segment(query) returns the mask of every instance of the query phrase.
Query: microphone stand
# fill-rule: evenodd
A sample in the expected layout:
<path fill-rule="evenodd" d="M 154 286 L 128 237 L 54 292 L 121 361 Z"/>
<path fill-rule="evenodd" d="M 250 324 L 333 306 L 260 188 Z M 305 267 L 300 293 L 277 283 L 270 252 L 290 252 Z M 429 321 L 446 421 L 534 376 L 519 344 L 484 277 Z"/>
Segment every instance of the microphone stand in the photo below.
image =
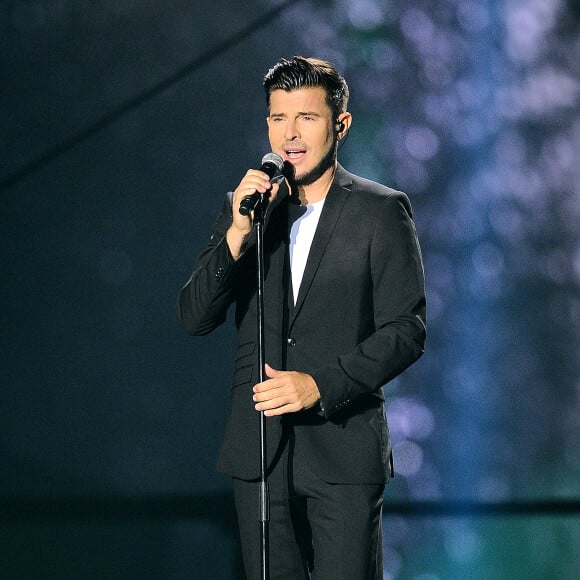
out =
<path fill-rule="evenodd" d="M 253 221 L 256 232 L 257 305 L 257 318 L 259 382 L 263 382 L 265 378 L 265 331 L 264 298 L 264 230 L 265 216 L 268 204 L 268 195 L 262 193 L 257 200 L 254 196 L 250 196 L 251 200 L 246 204 L 242 203 L 240 207 L 240 213 L 247 216 L 252 209 L 254 213 Z M 267 477 L 266 417 L 261 410 L 259 415 L 260 427 L 260 464 L 259 509 L 261 560 L 261 573 L 260 580 L 269 580 L 269 533 L 270 511 L 269 491 Z M 293 179 L 294 171 L 293 166 L 285 163 L 279 158 L 281 164 L 278 168 L 286 179 Z"/>
<path fill-rule="evenodd" d="M 263 233 L 267 201 L 266 196 L 262 194 L 254 210 L 254 220 L 257 241 L 256 245 L 257 277 L 257 315 L 259 382 L 265 381 L 265 353 L 264 293 L 264 258 L 263 251 L 264 231 Z M 261 580 L 269 580 L 269 523 L 270 519 L 269 506 L 269 494 L 267 476 L 266 431 L 266 422 L 264 412 L 260 410 L 260 470 L 259 509 L 261 556 Z"/>

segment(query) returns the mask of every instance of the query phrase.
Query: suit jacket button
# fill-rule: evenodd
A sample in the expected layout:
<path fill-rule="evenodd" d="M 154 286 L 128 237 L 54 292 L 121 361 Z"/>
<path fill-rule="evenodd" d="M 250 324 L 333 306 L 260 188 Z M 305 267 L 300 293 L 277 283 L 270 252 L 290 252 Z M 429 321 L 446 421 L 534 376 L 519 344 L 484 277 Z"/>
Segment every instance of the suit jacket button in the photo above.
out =
<path fill-rule="evenodd" d="M 293 338 L 288 338 L 287 341 L 288 346 L 293 347 L 297 346 L 296 345 L 296 340 Z"/>

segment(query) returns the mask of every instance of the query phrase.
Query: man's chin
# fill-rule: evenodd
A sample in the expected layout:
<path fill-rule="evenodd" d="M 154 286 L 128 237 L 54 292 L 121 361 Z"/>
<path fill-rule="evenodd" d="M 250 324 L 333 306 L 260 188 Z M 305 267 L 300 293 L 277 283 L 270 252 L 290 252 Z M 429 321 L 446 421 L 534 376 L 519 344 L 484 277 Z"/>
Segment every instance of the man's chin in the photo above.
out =
<path fill-rule="evenodd" d="M 295 173 L 294 178 L 294 180 L 297 185 L 307 185 L 311 183 L 312 177 L 312 171 L 308 172 Z"/>
<path fill-rule="evenodd" d="M 296 172 L 294 178 L 295 185 L 304 186 L 310 185 L 315 182 L 325 174 L 328 170 L 334 166 L 336 157 L 336 141 L 334 146 L 329 149 L 327 153 L 320 161 L 317 165 L 309 170 L 302 171 L 298 168 L 294 167 Z"/>
<path fill-rule="evenodd" d="M 296 185 L 301 186 L 306 186 L 310 185 L 315 182 L 323 176 L 326 171 L 331 167 L 329 166 L 324 168 L 318 167 L 313 170 L 300 175 L 295 176 L 295 181 Z"/>
<path fill-rule="evenodd" d="M 315 182 L 323 176 L 333 165 L 333 160 L 324 159 L 324 162 L 311 169 L 311 170 L 296 174 L 294 179 L 296 184 L 300 186 L 305 186 L 310 185 Z"/>

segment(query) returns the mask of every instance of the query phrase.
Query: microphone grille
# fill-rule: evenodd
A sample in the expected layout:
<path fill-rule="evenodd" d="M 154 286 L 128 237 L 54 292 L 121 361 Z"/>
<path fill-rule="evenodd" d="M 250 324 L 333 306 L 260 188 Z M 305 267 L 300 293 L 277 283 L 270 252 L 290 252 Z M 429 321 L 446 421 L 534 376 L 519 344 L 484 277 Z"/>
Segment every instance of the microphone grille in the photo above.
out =
<path fill-rule="evenodd" d="M 262 165 L 269 163 L 271 163 L 275 165 L 280 172 L 283 167 L 284 163 L 282 158 L 277 154 L 270 152 L 265 155 L 262 159 Z"/>

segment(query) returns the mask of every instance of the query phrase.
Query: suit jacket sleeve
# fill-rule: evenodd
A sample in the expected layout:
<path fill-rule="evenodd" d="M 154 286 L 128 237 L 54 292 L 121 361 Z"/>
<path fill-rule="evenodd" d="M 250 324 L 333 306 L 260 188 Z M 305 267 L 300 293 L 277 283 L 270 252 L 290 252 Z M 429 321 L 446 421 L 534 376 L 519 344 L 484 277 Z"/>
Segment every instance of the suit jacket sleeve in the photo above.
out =
<path fill-rule="evenodd" d="M 191 335 L 203 335 L 209 333 L 225 321 L 228 309 L 234 298 L 232 279 L 236 264 L 231 255 L 225 237 L 226 232 L 232 222 L 231 195 L 227 195 L 221 211 L 214 225 L 209 243 L 199 256 L 192 275 L 179 294 L 177 304 L 177 317 L 181 326 Z"/>
<path fill-rule="evenodd" d="M 394 192 L 381 201 L 370 245 L 369 259 L 372 282 L 372 293 L 368 301 L 368 307 L 373 309 L 374 331 L 353 349 L 337 357 L 336 362 L 313 370 L 310 374 L 314 377 L 321 394 L 321 405 L 327 417 L 349 405 L 361 396 L 380 393 L 381 387 L 402 372 L 422 355 L 426 336 L 424 276 L 421 254 L 408 198 L 402 192 Z"/>

